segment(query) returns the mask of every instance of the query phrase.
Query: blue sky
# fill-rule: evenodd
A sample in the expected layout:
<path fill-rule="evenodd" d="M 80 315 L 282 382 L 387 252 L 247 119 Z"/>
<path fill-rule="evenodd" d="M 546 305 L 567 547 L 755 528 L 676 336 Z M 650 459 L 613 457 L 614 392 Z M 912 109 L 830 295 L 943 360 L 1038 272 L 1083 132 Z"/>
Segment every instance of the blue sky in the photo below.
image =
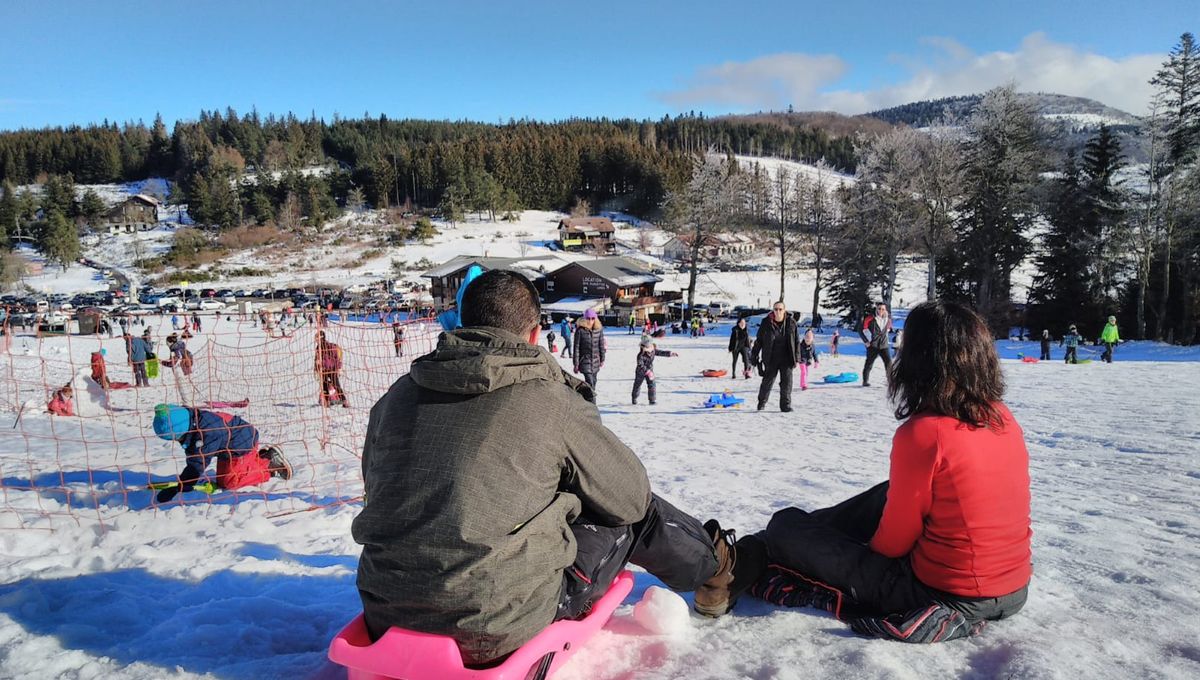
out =
<path fill-rule="evenodd" d="M 354 117 L 362 115 L 496 121 L 522 117 L 551 120 L 574 116 L 652 117 L 698 109 L 710 114 L 794 107 L 856 113 L 916 99 L 980 91 L 1011 80 L 1021 89 L 1089 96 L 1139 114 L 1150 92 L 1145 82 L 1183 31 L 1200 31 L 1196 0 L 1044 0 L 867 2 L 863 1 L 625 2 L 439 0 L 435 2 L 260 0 L 126 1 L 4 0 L 0 15 L 0 129 L 152 118 L 158 111 L 170 122 L 212 108 Z"/>

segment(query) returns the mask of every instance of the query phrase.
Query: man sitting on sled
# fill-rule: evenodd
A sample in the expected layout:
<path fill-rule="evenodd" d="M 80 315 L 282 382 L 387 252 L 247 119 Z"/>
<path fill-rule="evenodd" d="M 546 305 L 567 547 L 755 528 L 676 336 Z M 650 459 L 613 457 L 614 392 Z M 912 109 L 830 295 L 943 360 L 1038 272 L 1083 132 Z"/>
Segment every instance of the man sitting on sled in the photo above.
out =
<path fill-rule="evenodd" d="M 260 484 L 275 476 L 288 480 L 292 473 L 291 466 L 276 446 L 259 446 L 259 433 L 255 427 L 236 415 L 171 404 L 160 404 L 155 407 L 153 426 L 156 435 L 165 440 L 180 442 L 188 461 L 179 476 L 179 483 L 160 490 L 156 497 L 159 503 L 170 502 L 179 491 L 190 492 L 212 460 L 217 459 L 216 486 L 225 489 L 234 489 Z"/>
<path fill-rule="evenodd" d="M 463 327 L 443 333 L 434 352 L 414 360 L 410 373 L 399 379 L 371 410 L 363 453 L 366 504 L 351 526 L 355 540 L 363 546 L 357 582 L 371 639 L 379 639 L 391 626 L 455 638 L 466 664 L 486 664 L 510 654 L 556 620 L 584 616 L 628 561 L 642 566 L 674 590 L 696 592 L 696 610 L 714 615 L 725 613 L 734 557 L 728 533 L 713 519 L 704 525 L 653 494 L 645 471 L 637 456 L 601 423 L 591 386 L 563 372 L 555 357 L 539 345 L 541 308 L 536 288 L 518 273 L 495 269 L 466 284 L 459 310 Z"/>

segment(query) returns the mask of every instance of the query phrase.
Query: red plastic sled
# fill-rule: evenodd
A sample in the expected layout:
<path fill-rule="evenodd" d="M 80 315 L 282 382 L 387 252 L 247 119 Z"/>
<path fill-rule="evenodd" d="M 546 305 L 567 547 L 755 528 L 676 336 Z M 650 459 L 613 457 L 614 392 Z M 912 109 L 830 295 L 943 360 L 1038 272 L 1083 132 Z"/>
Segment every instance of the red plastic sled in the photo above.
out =
<path fill-rule="evenodd" d="M 1038 363 L 1039 359 L 1033 357 L 1027 356 L 1026 356 L 1021 359 L 1025 363 Z"/>
<path fill-rule="evenodd" d="M 497 666 L 484 669 L 465 668 L 456 643 L 449 637 L 391 628 L 376 643 L 371 643 L 361 614 L 354 619 L 332 640 L 328 654 L 331 661 L 347 668 L 347 680 L 544 680 L 557 670 L 607 622 L 616 608 L 632 590 L 634 579 L 632 572 L 623 571 L 614 580 L 608 591 L 594 605 L 591 612 L 584 619 L 558 621 L 550 625 Z"/>
<path fill-rule="evenodd" d="M 702 371 L 703 377 L 719 378 L 727 375 L 727 371 L 722 369 L 709 369 Z"/>

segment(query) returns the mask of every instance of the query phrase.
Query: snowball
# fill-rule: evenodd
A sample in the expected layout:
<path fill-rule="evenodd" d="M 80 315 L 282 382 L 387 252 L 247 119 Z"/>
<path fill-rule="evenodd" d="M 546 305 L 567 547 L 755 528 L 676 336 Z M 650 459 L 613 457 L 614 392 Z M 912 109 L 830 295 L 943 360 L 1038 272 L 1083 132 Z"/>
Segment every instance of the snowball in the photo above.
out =
<path fill-rule="evenodd" d="M 667 589 L 652 585 L 645 592 L 642 598 L 634 607 L 633 618 L 643 627 L 653 633 L 664 635 L 680 635 L 690 627 L 690 613 L 688 605 L 683 598 Z"/>

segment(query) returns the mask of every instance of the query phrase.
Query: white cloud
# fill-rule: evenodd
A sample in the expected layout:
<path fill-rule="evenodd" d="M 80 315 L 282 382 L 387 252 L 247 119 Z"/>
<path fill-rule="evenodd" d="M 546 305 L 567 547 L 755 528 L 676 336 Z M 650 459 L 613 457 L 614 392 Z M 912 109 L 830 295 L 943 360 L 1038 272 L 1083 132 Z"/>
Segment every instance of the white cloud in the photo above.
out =
<path fill-rule="evenodd" d="M 938 37 L 922 39 L 922 44 L 934 49 L 931 56 L 898 55 L 892 58 L 909 72 L 903 81 L 869 90 L 837 89 L 837 84 L 849 72 L 849 65 L 838 56 L 783 53 L 701 69 L 683 88 L 658 95 L 661 100 L 677 106 L 729 106 L 744 110 L 769 109 L 779 110 L 791 104 L 798 110 L 829 110 L 855 114 L 919 100 L 981 92 L 1012 81 L 1020 91 L 1047 92 L 1086 97 L 1137 114 L 1145 114 L 1152 91 L 1148 81 L 1167 55 L 1151 54 L 1114 58 L 1081 50 L 1073 46 L 1054 42 L 1039 32 L 1026 37 L 1016 50 L 977 54 L 953 39 Z"/>

